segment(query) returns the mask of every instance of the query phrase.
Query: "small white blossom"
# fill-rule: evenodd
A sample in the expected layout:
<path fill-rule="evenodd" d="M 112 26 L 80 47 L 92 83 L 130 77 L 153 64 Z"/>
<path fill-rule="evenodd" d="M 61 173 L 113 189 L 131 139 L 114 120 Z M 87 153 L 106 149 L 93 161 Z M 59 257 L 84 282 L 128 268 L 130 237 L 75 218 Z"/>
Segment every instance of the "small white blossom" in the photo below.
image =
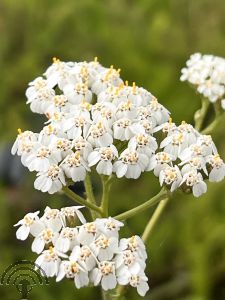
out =
<path fill-rule="evenodd" d="M 117 283 L 117 281 L 115 273 L 115 263 L 110 261 L 102 261 L 98 264 L 98 268 L 95 268 L 92 272 L 91 277 L 92 281 L 95 286 L 101 283 L 102 288 L 106 291 L 112 289 L 116 287 Z"/>
<path fill-rule="evenodd" d="M 214 182 L 218 182 L 223 180 L 225 176 L 225 165 L 223 161 L 218 154 L 214 155 L 211 155 L 207 157 L 207 161 L 211 167 L 211 169 L 209 173 L 209 181 Z"/>
<path fill-rule="evenodd" d="M 149 289 L 149 287 L 147 283 L 148 279 L 142 270 L 140 272 L 136 274 L 136 273 L 131 274 L 130 272 L 126 271 L 120 274 L 120 275 L 118 278 L 118 280 L 119 284 L 124 285 L 130 284 L 133 287 L 137 288 L 137 291 L 140 296 L 144 297 Z"/>
<path fill-rule="evenodd" d="M 148 171 L 154 170 L 154 172 L 155 176 L 159 176 L 160 172 L 164 169 L 171 165 L 171 164 L 174 159 L 174 157 L 168 153 L 164 152 L 159 152 L 157 153 L 151 157 L 148 165 L 147 168 Z"/>
<path fill-rule="evenodd" d="M 44 250 L 38 258 L 36 259 L 35 264 L 39 266 L 44 272 L 47 277 L 53 277 L 57 275 L 58 273 L 61 260 L 59 256 L 59 254 L 54 247 L 50 247 L 48 250 Z"/>
<path fill-rule="evenodd" d="M 59 272 L 56 279 L 57 282 L 61 280 L 65 277 L 70 279 L 74 279 L 74 281 L 76 288 L 80 289 L 80 288 L 88 285 L 89 283 L 89 279 L 88 274 L 77 262 L 70 259 L 69 261 L 62 261 L 59 268 Z"/>
<path fill-rule="evenodd" d="M 80 152 L 78 151 L 75 152 L 75 153 L 68 155 L 62 163 L 61 166 L 65 173 L 68 178 L 73 178 L 71 179 L 75 182 L 84 180 L 86 176 L 86 172 L 89 171 L 89 168 L 87 164 L 82 157 Z"/>
<path fill-rule="evenodd" d="M 113 168 L 116 173 L 117 177 L 120 178 L 124 176 L 127 178 L 130 178 L 137 179 L 145 169 L 149 161 L 147 155 L 140 153 L 139 153 L 135 150 L 131 150 L 127 147 L 121 154 L 118 161 L 114 163 Z"/>
<path fill-rule="evenodd" d="M 34 187 L 38 190 L 40 190 L 43 192 L 47 192 L 50 194 L 52 194 L 62 189 L 63 185 L 66 185 L 65 179 L 63 171 L 59 166 L 54 164 L 55 165 L 50 165 L 47 171 L 43 172 L 40 172 L 36 175 L 38 176 L 34 183 Z"/>
<path fill-rule="evenodd" d="M 162 187 L 163 183 L 171 187 L 170 188 L 171 192 L 172 192 L 178 188 L 182 180 L 182 176 L 178 167 L 177 166 L 173 167 L 168 166 L 160 172 L 159 177 L 160 184 Z"/>
<path fill-rule="evenodd" d="M 55 248 L 59 251 L 63 253 L 65 253 L 73 249 L 74 246 L 79 244 L 77 238 L 78 232 L 76 228 L 64 227 L 57 238 L 54 242 Z"/>
<path fill-rule="evenodd" d="M 55 243 L 59 235 L 58 232 L 54 231 L 53 230 L 49 228 L 46 228 L 40 232 L 35 238 L 32 244 L 32 248 L 31 246 L 32 251 L 37 253 L 38 254 L 39 254 L 44 250 L 45 246 L 50 245 L 50 244 L 55 245 Z"/>
<path fill-rule="evenodd" d="M 88 246 L 84 245 L 85 246 L 75 246 L 70 256 L 71 259 L 78 262 L 80 266 L 82 266 L 84 270 L 90 271 L 95 267 L 97 260 L 90 248 Z"/>
<path fill-rule="evenodd" d="M 98 164 L 97 165 L 96 169 L 99 174 L 107 175 L 111 175 L 113 170 L 112 160 L 114 160 L 117 156 L 118 158 L 118 152 L 115 146 L 113 145 L 109 145 L 111 146 L 98 148 L 95 149 L 89 154 L 88 159 L 89 167 L 91 167 L 96 164 Z"/>
<path fill-rule="evenodd" d="M 26 240 L 29 234 L 31 234 L 34 236 L 35 236 L 41 232 L 45 227 L 45 226 L 40 220 L 38 216 L 39 212 L 38 210 L 37 212 L 33 213 L 29 213 L 25 215 L 23 219 L 21 220 L 16 224 L 13 226 L 20 226 L 17 230 L 16 235 L 17 239 L 24 240 Z"/>
<path fill-rule="evenodd" d="M 183 173 L 183 178 L 180 185 L 185 184 L 186 184 L 186 186 L 191 188 L 194 196 L 197 197 L 201 196 L 202 194 L 206 193 L 207 189 L 207 185 L 206 184 L 203 180 L 202 174 L 196 171 L 198 170 L 194 169 L 190 171 L 184 174 Z"/>
<path fill-rule="evenodd" d="M 61 214 L 63 218 L 64 222 L 65 223 L 66 223 L 66 219 L 70 221 L 71 219 L 78 218 L 82 224 L 86 223 L 86 221 L 81 211 L 79 210 L 82 208 L 84 208 L 84 206 L 72 206 L 68 207 L 65 207 L 61 209 Z"/>
<path fill-rule="evenodd" d="M 94 254 L 99 260 L 100 261 L 111 260 L 116 252 L 117 254 L 118 252 L 118 238 L 114 237 L 108 237 L 103 234 L 102 234 L 96 238 L 90 245 L 90 247 L 92 250 Z"/>

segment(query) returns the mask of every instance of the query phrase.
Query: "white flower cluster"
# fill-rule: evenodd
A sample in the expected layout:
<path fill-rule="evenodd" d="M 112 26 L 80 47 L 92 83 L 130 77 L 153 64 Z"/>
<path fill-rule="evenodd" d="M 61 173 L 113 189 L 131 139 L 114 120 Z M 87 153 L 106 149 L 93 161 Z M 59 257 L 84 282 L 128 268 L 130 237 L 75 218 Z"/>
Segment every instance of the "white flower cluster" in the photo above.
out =
<path fill-rule="evenodd" d="M 191 190 L 194 196 L 198 197 L 207 191 L 207 186 L 204 179 L 208 179 L 212 182 L 218 182 L 224 179 L 225 175 L 225 165 L 218 153 L 215 145 L 210 135 L 203 135 L 193 128 L 193 126 L 184 122 L 177 126 L 171 120 L 155 129 L 156 130 L 162 130 L 166 136 L 162 141 L 160 145 L 162 151 L 153 155 L 148 166 L 148 170 L 154 170 L 154 174 L 159 177 L 160 183 L 161 185 L 165 184 L 172 192 L 180 186 L 185 191 Z"/>
<path fill-rule="evenodd" d="M 119 239 L 119 230 L 124 224 L 110 217 L 108 218 L 97 219 L 93 222 L 87 223 L 83 215 L 80 211 L 81 206 L 74 206 L 72 207 L 65 207 L 60 210 L 47 207 L 42 217 L 38 217 L 39 212 L 29 213 L 14 226 L 20 226 L 16 233 L 18 239 L 25 240 L 30 233 L 34 238 L 32 245 L 32 251 L 40 255 L 35 262 L 45 273 L 47 277 L 56 277 L 56 282 L 66 278 L 74 280 L 75 285 L 78 289 L 91 284 L 95 286 L 100 285 L 105 291 L 110 290 L 115 288 L 117 284 L 124 285 L 129 285 L 136 288 L 138 293 L 143 297 L 149 289 L 147 282 L 148 280 L 144 272 L 145 269 L 147 256 L 144 244 L 140 237 L 135 235 L 130 238 L 125 238 Z M 83 225 L 75 226 L 77 216 Z"/>
<path fill-rule="evenodd" d="M 96 167 L 97 173 L 109 176 L 114 172 L 118 178 L 124 177 L 136 179 L 145 171 L 154 170 L 154 174 L 160 178 L 160 183 L 169 186 L 172 191 L 181 186 L 186 190 L 193 190 L 194 195 L 198 196 L 206 191 L 206 185 L 202 178 L 209 176 L 210 181 L 221 181 L 225 175 L 224 164 L 218 155 L 210 136 L 201 136 L 191 125 L 184 123 L 177 127 L 170 119 L 168 110 L 160 104 L 154 96 L 146 90 L 135 85 L 130 86 L 120 78 L 119 71 L 111 67 L 106 69 L 96 61 L 76 63 L 66 63 L 55 59 L 52 65 L 48 68 L 43 77 L 39 77 L 29 84 L 26 95 L 32 111 L 44 114 L 48 117 L 48 121 L 40 133 L 34 133 L 30 131 L 20 132 L 12 148 L 12 153 L 20 155 L 22 163 L 31 171 L 38 172 L 34 184 L 35 188 L 43 192 L 54 193 L 62 189 L 62 186 L 66 184 L 66 178 L 70 178 L 75 182 L 84 180 L 87 172 L 90 172 L 92 167 Z M 154 135 L 161 131 L 163 136 L 167 135 L 160 145 L 160 152 L 156 153 L 158 144 Z M 177 162 L 178 157 L 181 161 Z"/>
<path fill-rule="evenodd" d="M 204 96 L 204 97 L 208 98 L 210 102 L 214 103 L 217 101 L 221 101 L 222 108 L 225 109 L 225 59 L 216 56 L 210 55 L 203 55 L 199 53 L 194 53 L 196 54 L 191 55 L 189 59 L 186 64 L 187 67 L 182 69 L 181 81 L 187 81 L 196 86 L 198 92 Z"/>

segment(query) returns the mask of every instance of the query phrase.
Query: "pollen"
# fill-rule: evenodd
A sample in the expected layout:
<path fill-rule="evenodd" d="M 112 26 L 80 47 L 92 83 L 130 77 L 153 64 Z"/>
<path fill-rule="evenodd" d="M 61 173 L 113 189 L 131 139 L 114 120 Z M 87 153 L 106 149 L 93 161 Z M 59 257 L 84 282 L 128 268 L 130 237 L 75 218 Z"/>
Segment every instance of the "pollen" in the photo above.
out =
<path fill-rule="evenodd" d="M 18 131 L 18 135 L 21 135 L 22 133 L 22 132 L 21 128 L 18 128 L 17 131 Z"/>
<path fill-rule="evenodd" d="M 53 57 L 52 59 L 53 63 L 60 63 L 60 59 L 59 58 Z"/>

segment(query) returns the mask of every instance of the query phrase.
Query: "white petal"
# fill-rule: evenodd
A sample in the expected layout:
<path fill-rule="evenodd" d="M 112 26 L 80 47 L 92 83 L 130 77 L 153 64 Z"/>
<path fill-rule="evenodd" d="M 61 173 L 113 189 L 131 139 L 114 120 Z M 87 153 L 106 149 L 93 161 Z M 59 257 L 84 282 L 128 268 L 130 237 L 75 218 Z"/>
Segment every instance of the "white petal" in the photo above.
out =
<path fill-rule="evenodd" d="M 147 282 L 143 281 L 141 281 L 139 285 L 137 287 L 137 291 L 140 296 L 144 297 L 148 290 L 149 290 L 149 286 L 148 286 Z"/>
<path fill-rule="evenodd" d="M 94 165 L 100 160 L 101 156 L 99 152 L 97 151 L 93 151 L 88 157 L 88 163 L 90 167 Z"/>
<path fill-rule="evenodd" d="M 30 228 L 28 226 L 24 225 L 21 226 L 21 228 L 20 226 L 16 232 L 16 235 L 17 239 L 22 240 L 26 240 L 30 232 Z"/>
<path fill-rule="evenodd" d="M 38 254 L 39 254 L 43 251 L 45 244 L 43 240 L 44 239 L 42 239 L 38 237 L 36 238 L 35 238 L 32 244 L 32 248 L 31 246 L 32 251 L 37 253 Z"/>
<path fill-rule="evenodd" d="M 117 283 L 117 282 L 116 278 L 114 274 L 110 274 L 108 275 L 102 277 L 101 285 L 102 283 L 102 288 L 106 291 L 110 289 L 114 289 L 116 287 Z"/>
<path fill-rule="evenodd" d="M 112 165 L 111 161 L 100 161 L 97 166 L 96 169 L 99 174 L 108 175 L 108 176 L 112 174 Z"/>

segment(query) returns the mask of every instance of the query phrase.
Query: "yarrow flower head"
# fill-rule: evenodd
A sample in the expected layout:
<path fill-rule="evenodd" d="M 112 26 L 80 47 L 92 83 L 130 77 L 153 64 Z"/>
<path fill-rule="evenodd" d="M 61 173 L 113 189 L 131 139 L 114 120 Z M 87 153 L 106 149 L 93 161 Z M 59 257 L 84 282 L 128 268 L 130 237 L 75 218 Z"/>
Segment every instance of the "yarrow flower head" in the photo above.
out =
<path fill-rule="evenodd" d="M 142 173 L 153 170 L 154 174 L 159 177 L 160 183 L 172 191 L 182 187 L 186 192 L 195 189 L 195 185 L 187 185 L 186 172 L 198 173 L 198 180 L 204 181 L 207 177 L 212 181 L 221 181 L 225 176 L 223 160 L 215 157 L 217 150 L 210 136 L 202 135 L 189 124 L 183 122 L 177 126 L 170 117 L 169 111 L 148 91 L 134 83 L 130 87 L 127 81 L 123 81 L 120 76 L 120 71 L 111 66 L 108 68 L 104 67 L 96 60 L 89 62 L 63 62 L 58 59 L 54 58 L 53 63 L 42 75 L 31 82 L 26 92 L 27 102 L 33 112 L 46 115 L 47 119 L 40 133 L 19 130 L 18 136 L 12 148 L 12 154 L 18 154 L 21 158 L 22 163 L 31 171 L 37 172 L 37 177 L 33 186 L 40 191 L 52 194 L 59 191 L 72 180 L 73 182 L 84 181 L 88 173 L 95 168 L 98 173 L 105 176 L 110 176 L 114 174 L 119 178 L 124 177 L 134 179 L 139 178 Z M 187 63 L 187 68 L 183 70 L 182 80 L 188 80 L 199 87 L 210 82 L 219 86 L 217 91 L 208 95 L 211 101 L 216 101 L 221 98 L 224 93 L 218 93 L 224 86 L 224 59 L 196 54 Z M 199 196 L 202 192 L 194 192 L 194 196 Z M 205 185 L 201 191 L 205 192 Z M 158 132 L 162 133 L 162 139 Z"/>
<path fill-rule="evenodd" d="M 225 109 L 225 59 L 223 58 L 211 55 L 203 55 L 199 53 L 194 53 L 186 63 L 186 67 L 182 69 L 181 81 L 187 81 L 194 85 L 198 92 L 201 94 L 211 102 L 214 103 L 217 101 L 221 102 L 222 108 Z"/>
<path fill-rule="evenodd" d="M 129 285 L 136 288 L 138 293 L 143 297 L 149 289 L 147 282 L 148 280 L 144 272 L 146 266 L 145 262 L 147 256 L 144 244 L 140 237 L 136 236 L 126 239 L 119 239 L 119 231 L 124 224 L 112 218 L 100 218 L 88 223 L 79 209 L 83 208 L 74 206 L 72 207 L 65 207 L 60 210 L 47 207 L 42 217 L 39 217 L 39 212 L 29 213 L 14 226 L 20 226 L 16 234 L 18 239 L 25 240 L 29 234 L 34 238 L 32 245 L 32 251 L 39 255 L 35 263 L 40 266 L 48 277 L 56 277 L 56 282 L 60 281 L 64 278 L 73 279 L 75 285 L 78 289 L 92 284 L 96 286 L 100 284 L 105 291 L 113 289 L 119 284 L 124 285 Z M 82 223 L 75 226 L 73 225 L 77 215 Z"/>

